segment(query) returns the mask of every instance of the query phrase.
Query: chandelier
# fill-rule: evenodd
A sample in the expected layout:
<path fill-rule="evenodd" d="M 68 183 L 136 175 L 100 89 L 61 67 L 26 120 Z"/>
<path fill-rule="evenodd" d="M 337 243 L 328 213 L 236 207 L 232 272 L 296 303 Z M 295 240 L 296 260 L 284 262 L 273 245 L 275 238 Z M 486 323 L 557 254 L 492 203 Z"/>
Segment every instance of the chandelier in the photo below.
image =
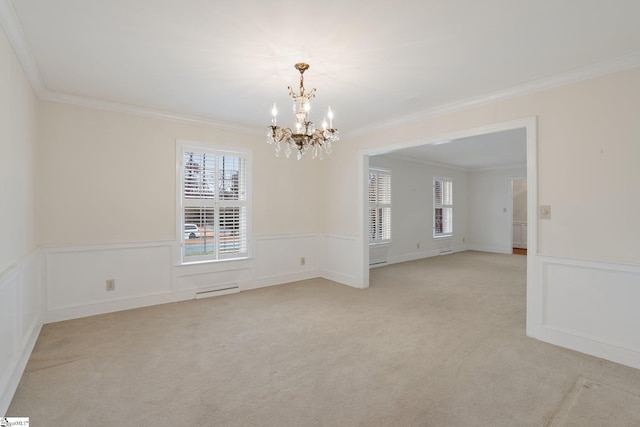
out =
<path fill-rule="evenodd" d="M 300 89 L 297 95 L 289 85 L 289 94 L 293 100 L 293 110 L 295 117 L 295 131 L 288 127 L 282 128 L 277 125 L 277 110 L 275 102 L 272 109 L 272 122 L 267 135 L 267 143 L 275 145 L 275 153 L 278 157 L 284 145 L 284 153 L 288 159 L 295 148 L 297 152 L 297 158 L 299 161 L 307 151 L 311 150 L 313 158 L 323 158 L 323 153 L 330 154 L 332 149 L 332 144 L 339 139 L 338 130 L 333 128 L 333 112 L 329 106 L 327 115 L 323 120 L 322 129 L 316 129 L 314 123 L 309 120 L 310 99 L 315 97 L 316 88 L 305 94 L 303 73 L 310 67 L 305 63 L 298 63 L 294 66 L 300 73 Z"/>

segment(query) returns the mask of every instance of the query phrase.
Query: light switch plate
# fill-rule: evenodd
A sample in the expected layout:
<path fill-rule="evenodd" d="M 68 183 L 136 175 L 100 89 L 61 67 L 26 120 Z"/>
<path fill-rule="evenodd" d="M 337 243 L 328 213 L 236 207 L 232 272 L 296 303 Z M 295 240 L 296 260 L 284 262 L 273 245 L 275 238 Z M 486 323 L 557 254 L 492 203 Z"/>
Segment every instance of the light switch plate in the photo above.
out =
<path fill-rule="evenodd" d="M 542 219 L 551 219 L 551 209 L 550 205 L 541 205 L 539 208 L 539 218 Z"/>

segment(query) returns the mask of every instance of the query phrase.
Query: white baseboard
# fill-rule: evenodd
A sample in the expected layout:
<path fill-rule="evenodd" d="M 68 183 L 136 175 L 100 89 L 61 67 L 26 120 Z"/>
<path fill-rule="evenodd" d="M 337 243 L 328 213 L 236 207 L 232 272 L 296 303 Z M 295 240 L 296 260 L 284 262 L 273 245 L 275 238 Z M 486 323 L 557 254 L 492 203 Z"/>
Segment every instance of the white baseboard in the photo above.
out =
<path fill-rule="evenodd" d="M 74 307 L 68 307 L 57 309 L 50 309 L 45 314 L 44 323 L 50 323 L 92 316 L 114 312 L 146 307 L 151 306 L 188 300 L 196 298 L 196 290 L 171 292 L 127 298 L 120 300 L 116 300 L 79 305 Z"/>
<path fill-rule="evenodd" d="M 611 361 L 638 369 L 640 369 L 640 352 L 636 349 L 627 348 L 577 335 L 573 332 L 554 328 L 547 326 L 538 329 L 538 334 L 537 339 L 552 344 Z"/>
<path fill-rule="evenodd" d="M 245 282 L 239 284 L 241 291 L 244 291 L 277 285 L 320 277 L 320 271 L 316 269 L 312 270 L 283 274 L 260 278 Z"/>
<path fill-rule="evenodd" d="M 496 253 L 505 254 L 512 254 L 514 248 L 508 247 L 495 246 L 479 245 L 470 244 L 467 246 L 469 251 L 470 250 L 484 252 Z"/>
<path fill-rule="evenodd" d="M 349 286 L 356 288 L 364 288 L 362 278 L 357 276 L 363 259 L 359 257 L 362 253 L 363 243 L 358 237 L 342 235 L 326 234 L 322 236 L 322 264 L 321 275 L 328 280 L 334 281 Z"/>
<path fill-rule="evenodd" d="M 19 262 L 0 274 L 0 317 L 2 317 L 2 327 L 0 327 L 0 345 L 2 354 L 0 354 L 0 416 L 5 415 L 23 374 L 25 368 L 38 337 L 42 326 L 42 315 L 44 308 L 44 294 L 41 255 L 40 249 L 35 249 Z"/>
<path fill-rule="evenodd" d="M 531 336 L 546 342 L 640 369 L 640 336 L 637 329 L 640 324 L 640 312 L 635 304 L 629 301 L 640 301 L 640 265 L 634 264 L 581 260 L 554 257 L 536 256 L 535 262 L 538 280 L 536 298 L 528 302 L 528 308 L 534 311 L 537 322 L 530 328 Z"/>
<path fill-rule="evenodd" d="M 347 275 L 342 273 L 332 271 L 324 270 L 322 273 L 322 277 L 329 280 L 345 285 L 355 288 L 362 289 L 363 287 L 361 282 L 354 276 Z"/>
<path fill-rule="evenodd" d="M 45 250 L 46 264 L 47 306 L 45 321 L 52 322 L 186 300 L 196 298 L 197 292 L 213 290 L 235 284 L 241 290 L 245 290 L 302 280 L 320 276 L 320 236 L 316 234 L 290 234 L 280 235 L 256 236 L 253 241 L 254 250 L 253 258 L 248 259 L 178 265 L 174 264 L 174 241 L 81 246 L 77 247 L 49 248 Z M 106 279 L 115 279 L 116 291 L 106 291 Z"/>
<path fill-rule="evenodd" d="M 462 245 L 444 249 L 433 249 L 409 253 L 400 255 L 392 256 L 388 257 L 386 260 L 388 264 L 393 264 L 417 260 L 431 257 L 460 252 L 468 250 L 468 248 L 466 245 Z"/>
<path fill-rule="evenodd" d="M 7 382 L 0 395 L 0 416 L 4 416 L 8 409 L 19 384 L 30 357 L 41 331 L 42 326 L 42 322 L 38 322 L 29 335 L 29 337 L 25 344 L 17 363 L 12 371 L 12 373 Z"/>

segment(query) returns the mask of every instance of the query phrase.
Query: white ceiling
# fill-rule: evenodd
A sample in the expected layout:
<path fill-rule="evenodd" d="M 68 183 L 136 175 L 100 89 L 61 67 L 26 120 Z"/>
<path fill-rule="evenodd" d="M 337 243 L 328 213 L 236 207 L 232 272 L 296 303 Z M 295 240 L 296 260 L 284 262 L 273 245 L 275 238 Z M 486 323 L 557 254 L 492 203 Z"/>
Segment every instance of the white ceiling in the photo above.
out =
<path fill-rule="evenodd" d="M 144 0 L 2 0 L 2 22 L 14 45 L 22 43 L 21 60 L 25 65 L 31 56 L 35 65 L 30 76 L 39 75 L 49 98 L 61 94 L 152 109 L 251 128 L 269 125 L 271 104 L 275 101 L 280 105 L 280 122 L 290 124 L 287 85 L 297 85 L 299 75 L 292 65 L 303 60 L 312 66 L 305 75 L 306 88 L 318 88 L 312 116 L 318 124 L 329 103 L 336 114 L 335 124 L 345 134 L 527 83 L 640 53 L 640 0 L 369 0 L 327 0 L 323 1 L 249 0 L 219 1 L 192 0 L 170 1 Z M 17 18 L 18 26 L 7 25 L 7 20 Z"/>
<path fill-rule="evenodd" d="M 432 144 L 398 150 L 383 156 L 405 160 L 447 166 L 451 166 L 467 170 L 479 170 L 491 168 L 526 167 L 526 130 L 522 128 L 438 142 Z"/>

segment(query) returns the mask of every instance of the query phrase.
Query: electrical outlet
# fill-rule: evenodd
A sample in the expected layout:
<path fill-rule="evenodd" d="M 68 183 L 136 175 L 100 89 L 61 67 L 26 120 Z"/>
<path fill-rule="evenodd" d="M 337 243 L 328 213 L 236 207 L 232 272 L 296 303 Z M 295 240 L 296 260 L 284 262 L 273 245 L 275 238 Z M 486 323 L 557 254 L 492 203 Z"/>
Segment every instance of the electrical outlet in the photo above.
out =
<path fill-rule="evenodd" d="M 106 282 L 106 290 L 109 291 L 114 291 L 115 289 L 115 279 L 108 279 Z"/>
<path fill-rule="evenodd" d="M 305 257 L 301 257 L 300 260 L 300 265 L 303 266 L 306 264 L 306 260 Z"/>
<path fill-rule="evenodd" d="M 540 207 L 540 211 L 539 218 L 542 219 L 547 219 L 545 220 L 551 219 L 551 207 L 548 205 L 541 205 Z"/>

